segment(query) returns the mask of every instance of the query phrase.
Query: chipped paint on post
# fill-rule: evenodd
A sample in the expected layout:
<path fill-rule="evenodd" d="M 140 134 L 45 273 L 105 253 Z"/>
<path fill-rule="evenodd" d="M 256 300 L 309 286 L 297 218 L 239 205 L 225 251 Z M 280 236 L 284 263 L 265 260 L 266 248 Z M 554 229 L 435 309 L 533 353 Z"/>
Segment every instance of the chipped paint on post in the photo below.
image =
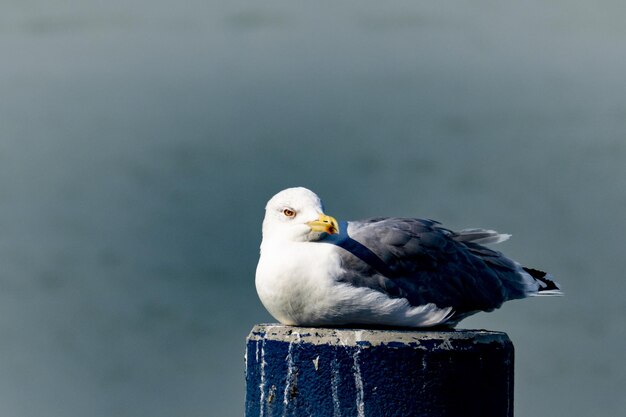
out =
<path fill-rule="evenodd" d="M 505 333 L 477 330 L 428 331 L 351 329 L 305 328 L 277 325 L 256 325 L 248 338 L 246 357 L 246 417 L 258 417 L 323 415 L 337 417 L 360 417 L 385 415 L 443 417 L 451 416 L 512 417 L 513 379 L 513 346 Z"/>

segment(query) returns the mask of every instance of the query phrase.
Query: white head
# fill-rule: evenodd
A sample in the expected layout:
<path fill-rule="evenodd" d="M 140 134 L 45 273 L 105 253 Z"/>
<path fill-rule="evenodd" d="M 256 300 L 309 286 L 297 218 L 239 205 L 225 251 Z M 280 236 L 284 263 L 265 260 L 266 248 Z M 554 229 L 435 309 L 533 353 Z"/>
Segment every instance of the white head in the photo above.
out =
<path fill-rule="evenodd" d="M 299 242 L 318 240 L 326 234 L 338 233 L 338 224 L 335 219 L 324 214 L 321 200 L 314 192 L 302 187 L 284 189 L 271 198 L 266 205 L 266 212 L 263 224 L 263 240 L 277 240 Z"/>

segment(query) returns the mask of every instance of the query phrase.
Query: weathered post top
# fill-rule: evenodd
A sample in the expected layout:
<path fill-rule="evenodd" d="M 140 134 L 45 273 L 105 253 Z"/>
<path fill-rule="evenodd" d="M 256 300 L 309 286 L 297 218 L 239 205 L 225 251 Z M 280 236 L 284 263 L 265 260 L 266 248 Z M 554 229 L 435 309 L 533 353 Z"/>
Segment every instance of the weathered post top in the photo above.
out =
<path fill-rule="evenodd" d="M 513 372 L 514 356 L 513 345 L 505 333 L 480 330 L 389 330 L 330 328 L 309 328 L 286 326 L 278 324 L 263 324 L 254 326 L 247 340 L 246 361 L 246 416 L 358 416 L 417 416 L 440 417 L 448 416 L 513 417 Z"/>

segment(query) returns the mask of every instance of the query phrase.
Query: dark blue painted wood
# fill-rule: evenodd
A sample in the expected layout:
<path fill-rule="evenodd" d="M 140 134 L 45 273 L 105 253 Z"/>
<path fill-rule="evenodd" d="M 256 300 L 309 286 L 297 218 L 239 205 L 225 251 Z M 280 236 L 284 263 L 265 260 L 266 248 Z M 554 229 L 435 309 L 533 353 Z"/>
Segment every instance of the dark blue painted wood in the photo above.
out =
<path fill-rule="evenodd" d="M 301 328 L 278 325 L 256 325 L 248 338 L 246 356 L 246 416 L 323 416 L 342 417 L 383 416 L 474 417 L 512 417 L 514 352 L 512 343 L 504 333 L 468 330 L 432 331 L 373 330 Z"/>

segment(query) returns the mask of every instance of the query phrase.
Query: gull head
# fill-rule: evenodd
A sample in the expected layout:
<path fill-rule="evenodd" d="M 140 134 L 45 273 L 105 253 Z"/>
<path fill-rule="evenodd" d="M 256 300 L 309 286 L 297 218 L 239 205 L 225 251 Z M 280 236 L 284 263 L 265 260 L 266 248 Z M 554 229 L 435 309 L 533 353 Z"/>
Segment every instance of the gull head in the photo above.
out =
<path fill-rule="evenodd" d="M 324 214 L 322 202 L 314 192 L 302 187 L 284 189 L 278 193 L 269 200 L 266 206 L 266 211 L 263 223 L 263 240 L 299 242 L 316 241 L 328 234 L 338 233 L 339 229 L 337 221 L 332 217 Z"/>

